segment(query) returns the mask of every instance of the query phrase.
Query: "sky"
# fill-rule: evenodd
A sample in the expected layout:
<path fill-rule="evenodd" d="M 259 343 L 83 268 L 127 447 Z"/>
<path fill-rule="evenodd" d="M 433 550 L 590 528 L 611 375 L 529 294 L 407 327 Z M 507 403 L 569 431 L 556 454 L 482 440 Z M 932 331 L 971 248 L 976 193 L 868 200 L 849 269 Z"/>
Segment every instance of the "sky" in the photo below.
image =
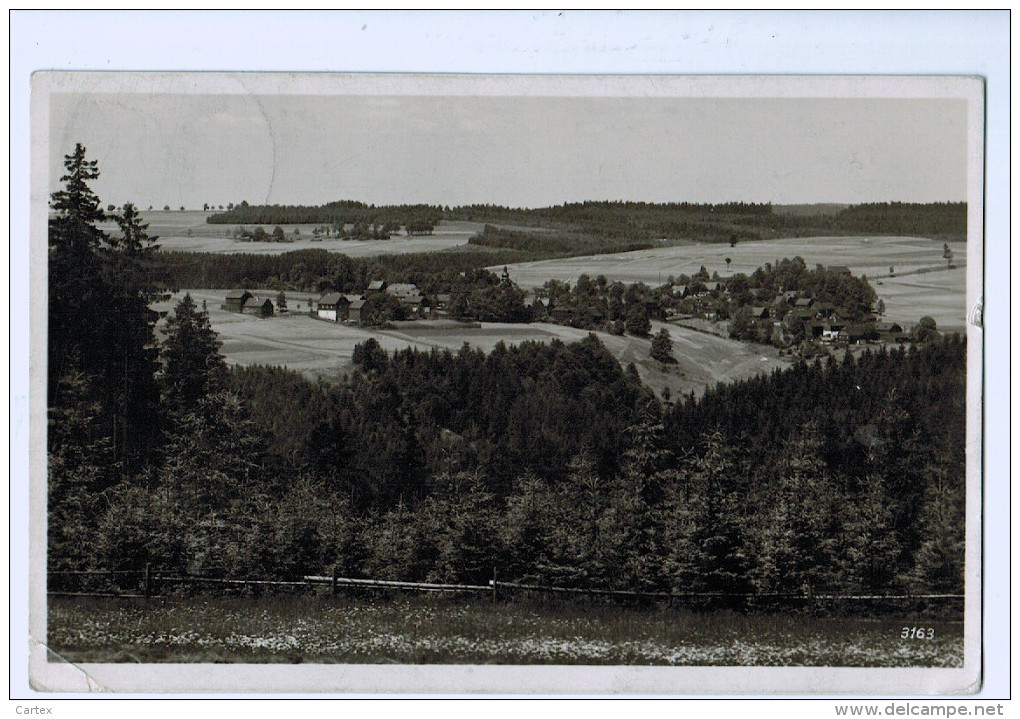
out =
<path fill-rule="evenodd" d="M 63 158 L 79 141 L 99 164 L 101 176 L 92 186 L 104 203 L 200 208 L 205 203 L 318 204 L 345 198 L 377 204 L 423 203 L 454 206 L 479 202 L 531 208 L 587 200 L 814 203 L 965 201 L 966 197 L 966 102 L 952 99 L 421 96 L 252 94 L 166 94 L 151 92 L 61 92 L 50 94 L 50 188 L 58 188 Z"/>

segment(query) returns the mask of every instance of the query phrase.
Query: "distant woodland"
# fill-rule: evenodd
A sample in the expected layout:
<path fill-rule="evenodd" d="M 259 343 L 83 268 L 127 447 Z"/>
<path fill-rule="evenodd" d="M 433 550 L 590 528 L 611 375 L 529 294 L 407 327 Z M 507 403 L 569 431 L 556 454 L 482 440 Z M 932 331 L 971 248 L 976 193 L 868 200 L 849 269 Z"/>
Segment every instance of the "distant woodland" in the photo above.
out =
<path fill-rule="evenodd" d="M 637 242 L 663 239 L 727 242 L 809 236 L 872 234 L 928 237 L 940 241 L 966 240 L 967 203 L 866 203 L 839 208 L 831 205 L 796 206 L 787 212 L 768 203 L 725 203 L 717 204 L 593 201 L 533 209 L 513 208 L 487 204 L 446 208 L 418 205 L 377 207 L 347 200 L 319 206 L 250 206 L 245 203 L 208 217 L 210 223 L 226 224 L 321 223 L 342 228 L 357 223 L 396 226 L 418 223 L 438 224 L 442 220 L 464 220 L 519 227 L 543 228 L 595 237 Z"/>
<path fill-rule="evenodd" d="M 227 368 L 207 316 L 186 296 L 168 317 L 166 339 L 156 342 L 153 313 L 146 306 L 155 243 L 130 204 L 114 214 L 123 240 L 97 229 L 109 217 L 88 185 L 100 172 L 79 145 L 68 157 L 49 230 L 48 494 L 48 565 L 50 569 L 160 569 L 214 576 L 293 578 L 339 569 L 343 576 L 480 583 L 492 576 L 577 587 L 718 592 L 958 593 L 963 589 L 966 343 L 952 335 L 835 362 L 797 363 L 788 369 L 666 404 L 643 386 L 633 365 L 622 367 L 594 335 L 573 345 L 556 341 L 480 350 L 387 353 L 372 339 L 356 347 L 352 374 L 335 383 L 315 382 L 278 367 Z M 346 258 L 333 269 L 361 282 L 376 270 Z"/>

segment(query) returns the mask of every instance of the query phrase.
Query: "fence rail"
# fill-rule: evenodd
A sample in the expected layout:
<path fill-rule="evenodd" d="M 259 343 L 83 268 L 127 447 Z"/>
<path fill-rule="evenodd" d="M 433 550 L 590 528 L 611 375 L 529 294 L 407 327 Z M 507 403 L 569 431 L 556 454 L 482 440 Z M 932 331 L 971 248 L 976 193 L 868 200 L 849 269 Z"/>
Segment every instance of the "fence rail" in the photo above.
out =
<path fill-rule="evenodd" d="M 303 588 L 327 586 L 334 595 L 341 589 L 401 590 L 423 592 L 455 592 L 488 593 L 494 602 L 500 593 L 531 592 L 559 595 L 588 596 L 659 600 L 671 603 L 740 600 L 755 604 L 780 601 L 797 602 L 898 602 L 964 600 L 963 594 L 845 594 L 678 592 L 652 592 L 555 586 L 490 580 L 487 585 L 474 585 L 366 579 L 339 577 L 336 571 L 330 576 L 308 575 L 299 580 L 277 580 L 220 578 L 189 575 L 166 575 L 154 573 L 148 566 L 145 570 L 93 570 L 49 572 L 48 596 L 131 598 L 148 598 L 159 595 L 157 589 L 169 585 L 215 585 L 240 588 L 280 587 Z M 67 581 L 52 581 L 59 578 L 107 579 L 107 583 L 95 587 L 93 592 L 82 586 L 69 586 Z M 129 587 L 115 581 L 117 577 L 138 577 Z M 112 585 L 119 591 L 111 591 Z"/>

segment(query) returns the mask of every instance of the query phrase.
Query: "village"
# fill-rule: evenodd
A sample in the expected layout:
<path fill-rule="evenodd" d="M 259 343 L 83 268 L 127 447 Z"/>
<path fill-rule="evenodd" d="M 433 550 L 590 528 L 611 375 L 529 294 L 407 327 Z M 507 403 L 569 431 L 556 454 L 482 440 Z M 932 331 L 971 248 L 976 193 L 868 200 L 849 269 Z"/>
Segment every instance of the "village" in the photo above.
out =
<path fill-rule="evenodd" d="M 569 284 L 554 282 L 519 293 L 529 321 L 606 331 L 612 334 L 648 334 L 632 330 L 623 319 L 634 314 L 634 305 L 640 305 L 638 315 L 653 322 L 688 327 L 739 340 L 788 348 L 808 343 L 820 347 L 837 348 L 874 343 L 906 344 L 916 337 L 916 328 L 883 319 L 884 305 L 880 299 L 872 303 L 839 301 L 839 282 L 858 282 L 847 267 L 819 265 L 814 272 L 837 280 L 828 284 L 829 291 L 753 288 L 745 275 L 708 277 L 707 271 L 651 288 L 638 283 L 627 288 L 598 276 L 595 280 L 583 275 L 572 289 Z M 454 309 L 454 293 L 426 293 L 412 283 L 391 283 L 378 279 L 369 282 L 364 292 L 327 292 L 288 303 L 286 293 L 239 289 L 226 292 L 221 310 L 267 318 L 288 315 L 304 315 L 322 321 L 358 327 L 384 326 L 389 321 L 420 322 L 423 329 L 441 320 L 459 320 L 466 326 L 476 318 L 464 315 L 464 308 Z M 505 267 L 499 279 L 500 285 L 516 288 Z M 379 312 L 382 305 L 392 310 L 388 314 Z"/>

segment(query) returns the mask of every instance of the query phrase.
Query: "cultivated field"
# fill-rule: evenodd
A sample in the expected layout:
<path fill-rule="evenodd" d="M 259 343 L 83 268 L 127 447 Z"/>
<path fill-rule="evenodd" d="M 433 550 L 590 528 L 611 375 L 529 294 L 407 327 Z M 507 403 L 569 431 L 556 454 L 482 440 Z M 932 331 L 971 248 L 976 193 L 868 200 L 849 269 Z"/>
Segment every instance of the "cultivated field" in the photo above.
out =
<path fill-rule="evenodd" d="M 547 342 L 556 337 L 567 343 L 586 338 L 590 331 L 544 323 L 521 324 L 481 323 L 481 327 L 463 326 L 451 328 L 451 322 L 433 323 L 424 321 L 404 323 L 397 329 L 371 330 L 312 319 L 307 313 L 310 295 L 303 293 L 288 294 L 288 314 L 264 319 L 251 314 L 239 314 L 221 309 L 226 292 L 221 290 L 189 290 L 200 308 L 204 300 L 212 325 L 223 343 L 222 352 L 230 365 L 282 365 L 311 377 L 334 378 L 350 370 L 355 345 L 373 337 L 388 351 L 412 347 L 427 351 L 433 348 L 457 350 L 466 342 L 472 347 L 488 352 L 500 341 L 512 346 L 529 340 Z M 678 365 L 664 365 L 649 358 L 650 339 L 595 333 L 624 366 L 632 361 L 636 365 L 643 381 L 659 394 L 665 386 L 673 393 L 703 393 L 706 386 L 721 381 L 734 381 L 787 365 L 774 348 L 743 343 L 672 325 L 653 323 L 653 333 L 666 326 L 672 337 Z M 170 311 L 186 291 L 179 292 L 171 301 L 154 307 Z M 276 291 L 259 292 L 259 297 L 275 299 Z"/>
<path fill-rule="evenodd" d="M 377 602 L 339 597 L 281 597 L 260 599 L 169 600 L 161 603 L 53 597 L 48 604 L 48 644 L 51 661 L 92 662 L 191 662 L 405 664 L 523 664 L 741 666 L 962 667 L 963 649 L 962 623 L 928 620 L 924 625 L 935 629 L 934 639 L 902 640 L 899 635 L 905 622 L 892 619 L 815 617 L 805 614 L 742 615 L 729 612 L 695 613 L 674 608 L 641 609 L 594 605 L 471 602 L 467 600 L 406 597 Z"/>
<path fill-rule="evenodd" d="M 641 282 L 654 286 L 667 282 L 670 276 L 695 273 L 702 267 L 723 277 L 739 272 L 749 274 L 766 263 L 800 256 L 812 270 L 816 264 L 848 266 L 856 276 L 866 275 L 876 292 L 886 305 L 886 319 L 913 324 L 923 315 L 933 316 L 941 330 L 962 331 L 965 321 L 966 243 L 951 243 L 954 269 L 948 270 L 942 255 L 942 243 L 922 238 L 900 237 L 817 237 L 739 243 L 732 248 L 727 244 L 691 243 L 631 252 L 549 260 L 511 265 L 511 278 L 523 288 L 533 288 L 553 279 L 574 283 L 583 272 L 593 277 L 602 274 L 612 281 Z M 889 267 L 895 267 L 895 277 L 890 277 Z M 727 268 L 725 258 L 732 259 Z"/>
<path fill-rule="evenodd" d="M 178 251 L 224 253 L 280 254 L 301 249 L 322 249 L 355 257 L 435 251 L 466 245 L 469 238 L 483 229 L 484 223 L 464 222 L 442 222 L 431 236 L 408 237 L 402 234 L 380 241 L 347 241 L 323 236 L 317 240 L 313 239 L 312 231 L 318 224 L 281 224 L 289 242 L 282 243 L 262 242 L 249 242 L 232 239 L 236 224 L 207 224 L 205 218 L 214 213 L 195 211 L 145 211 L 140 213 L 143 221 L 149 223 L 148 234 L 159 237 L 158 242 L 163 250 Z M 117 226 L 105 223 L 102 228 L 114 233 Z M 261 225 L 270 234 L 276 225 Z M 254 231 L 259 225 L 244 225 L 250 231 Z M 300 235 L 294 236 L 295 229 L 300 230 Z"/>

